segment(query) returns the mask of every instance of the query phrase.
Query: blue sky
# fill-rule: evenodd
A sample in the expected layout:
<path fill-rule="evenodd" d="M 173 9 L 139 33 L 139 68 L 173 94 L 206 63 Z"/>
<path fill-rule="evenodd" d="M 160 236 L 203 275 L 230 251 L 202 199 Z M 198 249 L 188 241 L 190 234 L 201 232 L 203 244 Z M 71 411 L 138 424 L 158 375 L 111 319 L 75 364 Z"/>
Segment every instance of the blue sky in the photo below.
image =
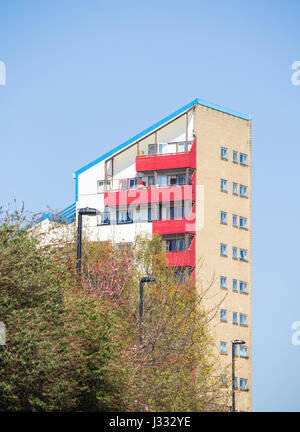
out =
<path fill-rule="evenodd" d="M 48 2 L 15 0 L 0 2 L 0 60 L 6 63 L 7 85 L 0 87 L 0 144 L 1 148 L 0 203 L 5 206 L 15 198 L 19 203 L 23 200 L 28 210 L 45 210 L 47 205 L 59 210 L 74 202 L 74 171 L 197 97 L 253 115 L 253 385 L 253 409 L 259 411 L 300 411 L 300 346 L 291 345 L 292 322 L 300 320 L 300 278 L 297 269 L 299 262 L 299 202 L 300 86 L 291 85 L 292 63 L 300 60 L 300 2 L 294 1 L 263 0 L 247 2 L 234 0 L 140 1 L 53 0 Z"/>

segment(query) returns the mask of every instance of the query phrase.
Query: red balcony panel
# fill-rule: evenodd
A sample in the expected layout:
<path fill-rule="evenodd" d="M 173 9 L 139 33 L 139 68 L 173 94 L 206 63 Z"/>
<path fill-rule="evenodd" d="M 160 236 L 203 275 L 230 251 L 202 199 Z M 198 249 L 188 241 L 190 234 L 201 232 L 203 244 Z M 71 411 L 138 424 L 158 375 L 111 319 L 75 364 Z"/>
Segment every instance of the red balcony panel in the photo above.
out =
<path fill-rule="evenodd" d="M 161 235 L 168 234 L 184 233 L 187 232 L 194 233 L 195 231 L 195 221 L 193 220 L 184 219 L 180 220 L 171 220 L 153 221 L 153 225 L 152 226 L 153 233 Z"/>
<path fill-rule="evenodd" d="M 195 233 L 195 216 L 192 212 L 190 217 L 179 220 L 161 220 L 153 221 L 152 226 L 152 232 L 159 235 L 170 234 L 184 233 L 188 232 L 191 233 Z"/>
<path fill-rule="evenodd" d="M 104 193 L 104 206 L 118 206 L 135 205 L 154 202 L 168 202 L 175 201 L 192 200 L 193 193 L 192 189 L 192 185 L 176 185 L 178 186 L 142 188 L 140 189 L 125 190 L 109 191 Z"/>
<path fill-rule="evenodd" d="M 168 266 L 170 267 L 185 266 L 195 267 L 195 237 L 194 237 L 191 244 L 190 248 L 186 251 L 173 252 L 169 252 L 166 254 L 168 261 Z"/>
<path fill-rule="evenodd" d="M 196 165 L 196 140 L 194 140 L 190 151 L 185 153 L 164 154 L 146 155 L 136 157 L 136 171 L 139 172 L 149 171 L 156 170 L 161 170 L 181 168 L 191 168 L 195 169 Z"/>

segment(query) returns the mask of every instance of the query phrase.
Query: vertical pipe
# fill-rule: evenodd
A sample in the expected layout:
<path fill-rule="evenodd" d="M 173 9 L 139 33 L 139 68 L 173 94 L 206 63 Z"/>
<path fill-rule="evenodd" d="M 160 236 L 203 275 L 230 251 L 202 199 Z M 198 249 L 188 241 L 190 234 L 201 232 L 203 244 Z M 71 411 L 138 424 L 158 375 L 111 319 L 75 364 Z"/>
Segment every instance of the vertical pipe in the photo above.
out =
<path fill-rule="evenodd" d="M 78 213 L 78 225 L 77 244 L 77 275 L 79 275 L 81 271 L 81 260 L 82 242 L 82 215 L 80 211 Z"/>
<path fill-rule="evenodd" d="M 140 280 L 140 295 L 139 310 L 140 324 L 139 322 L 140 340 L 140 344 L 141 346 L 143 341 L 142 338 L 142 328 L 143 310 L 143 282 L 144 281 Z"/>
<path fill-rule="evenodd" d="M 235 369 L 234 365 L 235 357 L 234 349 L 235 345 L 236 344 L 232 343 L 232 412 L 235 412 Z"/>

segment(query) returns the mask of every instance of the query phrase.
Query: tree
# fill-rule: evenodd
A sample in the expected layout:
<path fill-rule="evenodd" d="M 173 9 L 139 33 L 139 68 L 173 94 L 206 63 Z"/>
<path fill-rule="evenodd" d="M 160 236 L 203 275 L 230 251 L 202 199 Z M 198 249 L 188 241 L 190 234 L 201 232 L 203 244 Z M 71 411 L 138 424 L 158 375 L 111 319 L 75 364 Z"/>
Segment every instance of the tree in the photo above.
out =
<path fill-rule="evenodd" d="M 217 411 L 228 410 L 228 391 L 222 387 L 220 380 L 220 366 L 213 352 L 214 343 L 210 336 L 209 327 L 211 319 L 217 308 L 211 311 L 204 310 L 203 299 L 205 292 L 196 292 L 194 281 L 189 278 L 189 274 L 183 267 L 175 276 L 174 269 L 167 267 L 164 244 L 159 236 L 148 237 L 139 236 L 131 246 L 102 243 L 102 247 L 91 245 L 87 250 L 83 276 L 83 284 L 103 298 L 108 296 L 124 308 L 135 337 L 135 343 L 128 352 L 133 365 L 130 377 L 131 393 L 135 395 L 135 403 L 131 409 L 137 410 L 170 411 Z M 138 309 L 139 303 L 139 279 L 144 276 L 152 276 L 156 281 L 144 287 L 144 310 L 142 326 L 142 347 L 139 343 L 139 331 L 140 326 Z"/>
<path fill-rule="evenodd" d="M 63 248 L 48 246 L 40 247 L 39 239 L 35 236 L 30 235 L 23 216 L 19 214 L 6 216 L 2 214 L 0 229 L 0 320 L 4 322 L 6 327 L 6 344 L 0 347 L 0 410 L 21 411 L 112 411 L 125 410 L 133 397 L 128 395 L 126 382 L 129 370 L 128 357 L 124 354 L 130 335 L 124 310 L 112 308 L 109 300 L 99 302 L 98 298 L 86 292 L 75 279 L 67 267 Z"/>

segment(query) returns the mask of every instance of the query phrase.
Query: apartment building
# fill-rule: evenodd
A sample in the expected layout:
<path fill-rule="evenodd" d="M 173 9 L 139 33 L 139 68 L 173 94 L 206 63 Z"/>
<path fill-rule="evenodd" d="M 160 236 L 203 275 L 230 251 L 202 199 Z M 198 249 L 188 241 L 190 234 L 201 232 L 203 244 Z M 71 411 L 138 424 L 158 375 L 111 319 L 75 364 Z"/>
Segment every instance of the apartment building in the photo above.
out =
<path fill-rule="evenodd" d="M 213 323 L 213 333 L 222 364 L 227 365 L 231 363 L 231 340 L 242 339 L 246 343 L 237 347 L 235 360 L 236 364 L 236 407 L 238 411 L 251 411 L 251 186 L 251 120 L 249 116 L 201 100 L 197 99 L 75 172 L 75 203 L 60 214 L 72 223 L 79 207 L 95 207 L 99 213 L 97 217 L 85 218 L 91 240 L 96 241 L 110 240 L 131 243 L 138 233 L 159 233 L 166 243 L 168 263 L 175 271 L 184 268 L 195 277 L 197 290 L 213 281 L 208 297 L 205 301 L 208 308 L 214 307 L 223 299 Z"/>

